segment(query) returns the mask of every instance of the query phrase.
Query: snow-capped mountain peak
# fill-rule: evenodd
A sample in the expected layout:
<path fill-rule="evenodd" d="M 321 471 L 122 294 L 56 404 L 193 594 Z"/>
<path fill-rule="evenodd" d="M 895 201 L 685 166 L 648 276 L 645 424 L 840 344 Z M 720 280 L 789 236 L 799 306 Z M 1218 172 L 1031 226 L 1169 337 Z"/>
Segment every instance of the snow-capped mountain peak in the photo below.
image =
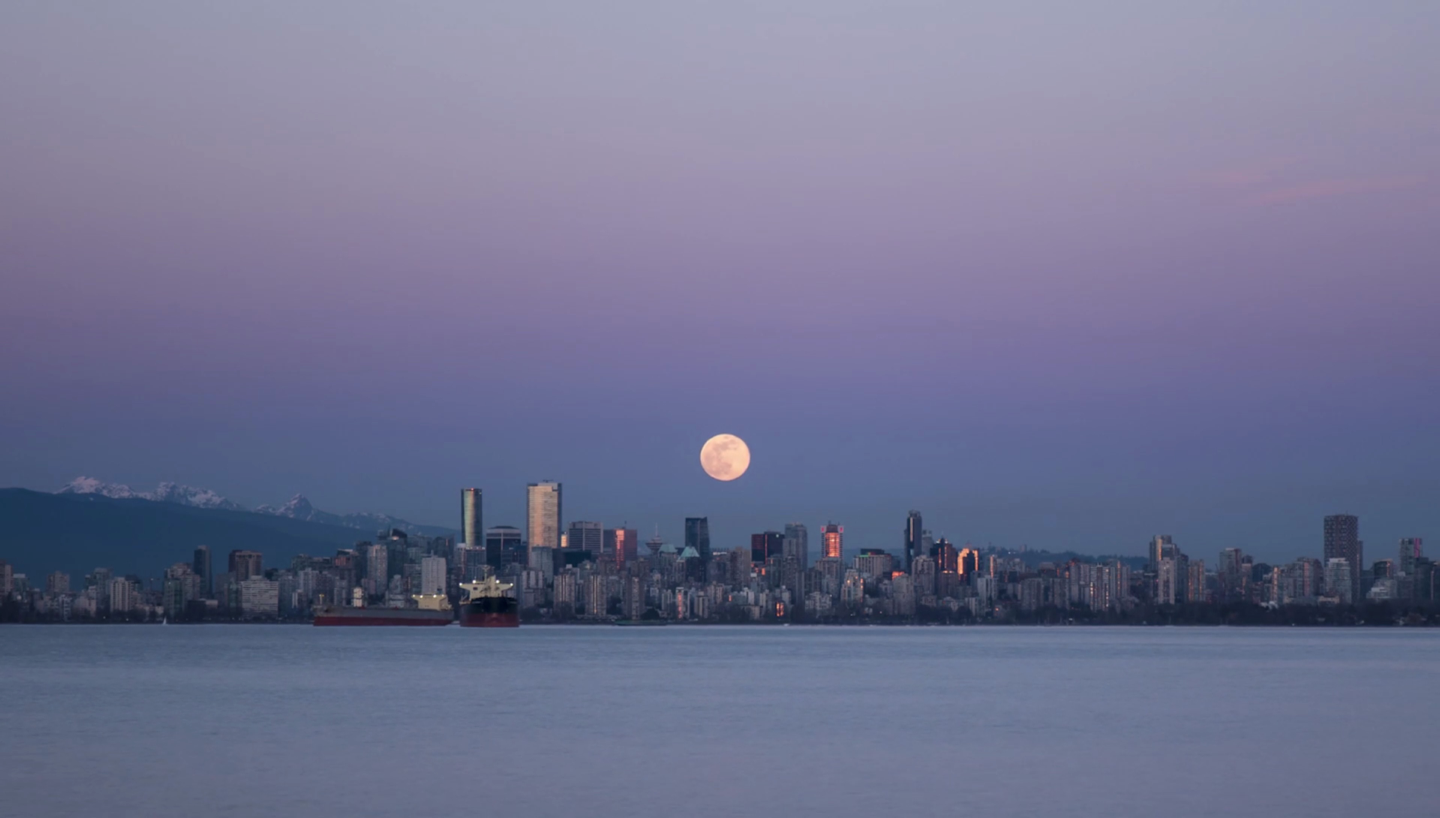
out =
<path fill-rule="evenodd" d="M 173 503 L 200 508 L 236 510 L 245 510 L 243 506 L 227 499 L 208 489 L 202 489 L 170 482 L 161 482 L 153 492 L 137 491 L 124 484 L 109 483 L 81 475 L 60 489 L 57 494 L 92 494 L 114 499 L 137 499 Z"/>
<path fill-rule="evenodd" d="M 244 510 L 242 506 L 227 499 L 210 490 L 192 487 L 169 482 L 161 482 L 153 494 L 152 499 L 164 502 L 172 502 L 199 508 L 216 508 L 234 510 Z"/>
<path fill-rule="evenodd" d="M 94 494 L 114 499 L 150 499 L 144 493 L 136 492 L 128 486 L 123 484 L 109 483 L 90 477 L 80 476 L 70 482 L 60 489 L 56 494 Z"/>
<path fill-rule="evenodd" d="M 247 511 L 251 510 L 212 491 L 170 482 L 161 482 L 153 492 L 137 491 L 124 484 L 109 483 L 81 475 L 58 490 L 57 494 L 96 495 L 112 499 L 133 499 L 172 503 L 196 508 Z M 421 526 L 383 514 L 366 513 L 336 514 L 317 509 L 303 494 L 297 494 L 281 506 L 260 505 L 254 512 L 304 521 L 343 526 L 369 532 L 384 531 L 395 528 L 414 533 L 446 531 L 435 527 Z"/>

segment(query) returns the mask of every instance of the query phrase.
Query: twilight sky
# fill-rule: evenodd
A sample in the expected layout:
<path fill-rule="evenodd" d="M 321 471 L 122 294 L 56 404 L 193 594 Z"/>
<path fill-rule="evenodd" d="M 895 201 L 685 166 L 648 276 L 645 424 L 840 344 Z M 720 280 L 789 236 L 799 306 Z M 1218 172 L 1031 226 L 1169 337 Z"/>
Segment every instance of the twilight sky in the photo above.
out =
<path fill-rule="evenodd" d="M 1269 561 L 1319 553 L 1322 514 L 1359 513 L 1368 557 L 1393 556 L 1396 537 L 1440 535 L 1440 3 L 1421 2 L 1051 3 L 856 2 L 724 3 L 10 2 L 0 17 L 0 484 L 52 490 L 80 473 L 143 487 L 176 479 L 255 505 L 302 492 L 327 511 L 375 510 L 458 527 L 460 486 L 484 487 L 486 523 L 522 525 L 525 482 L 563 480 L 566 519 L 622 521 L 678 539 L 685 514 L 709 514 L 717 548 L 790 520 L 844 523 L 847 547 L 897 547 L 908 508 L 953 541 L 1135 554 L 1162 531 L 1197 558 L 1237 545 Z M 699 445 L 720 431 L 742 435 L 754 452 L 750 473 L 728 485 L 703 476 Z"/>

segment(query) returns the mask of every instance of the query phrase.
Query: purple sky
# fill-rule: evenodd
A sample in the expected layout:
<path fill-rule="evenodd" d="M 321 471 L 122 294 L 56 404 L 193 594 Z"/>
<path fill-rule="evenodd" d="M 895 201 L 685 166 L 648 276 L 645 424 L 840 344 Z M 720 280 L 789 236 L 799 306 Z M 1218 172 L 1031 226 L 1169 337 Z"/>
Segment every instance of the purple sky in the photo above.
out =
<path fill-rule="evenodd" d="M 0 484 L 52 489 L 81 473 L 142 486 L 177 479 L 256 505 L 302 491 L 329 511 L 376 510 L 455 527 L 460 485 L 486 488 L 486 524 L 521 524 L 525 482 L 563 480 L 567 519 L 623 520 L 679 538 L 683 515 L 708 513 L 719 547 L 790 520 L 845 523 L 848 546 L 897 546 L 907 508 L 921 508 L 929 528 L 960 542 L 1133 553 L 1162 531 L 1202 559 L 1235 544 L 1271 561 L 1319 551 L 1321 514 L 1357 512 L 1370 556 L 1393 556 L 1395 538 L 1440 533 L 1440 3 L 1170 4 L 748 3 L 305 3 L 136 3 L 5 2 L 0 15 Z M 703 477 L 697 450 L 720 431 L 744 436 L 755 455 L 750 474 L 728 485 Z"/>

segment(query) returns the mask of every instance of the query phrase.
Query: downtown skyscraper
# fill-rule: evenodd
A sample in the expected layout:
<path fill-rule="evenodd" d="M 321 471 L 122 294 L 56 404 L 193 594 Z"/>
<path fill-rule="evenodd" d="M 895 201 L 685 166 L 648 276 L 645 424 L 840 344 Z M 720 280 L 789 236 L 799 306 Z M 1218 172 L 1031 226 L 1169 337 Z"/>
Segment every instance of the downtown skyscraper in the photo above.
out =
<path fill-rule="evenodd" d="M 703 563 L 708 563 L 710 559 L 711 549 L 707 517 L 687 517 L 685 521 L 685 545 L 690 548 L 694 548 Z"/>
<path fill-rule="evenodd" d="M 199 579 L 201 593 L 208 597 L 213 593 L 212 564 L 212 556 L 209 546 L 201 545 L 194 549 L 192 563 L 192 571 Z"/>
<path fill-rule="evenodd" d="M 471 547 L 479 547 L 483 545 L 482 539 L 484 531 L 483 523 L 482 490 L 478 488 L 462 488 L 462 543 Z"/>
<path fill-rule="evenodd" d="M 843 559 L 843 527 L 832 523 L 828 523 L 821 528 L 822 544 L 822 558 L 833 559 Z"/>
<path fill-rule="evenodd" d="M 570 524 L 565 541 L 565 550 L 571 552 L 586 551 L 591 555 L 591 559 L 597 561 L 601 558 L 603 550 L 604 530 L 602 524 L 598 522 L 582 521 L 575 521 Z"/>
<path fill-rule="evenodd" d="M 562 485 L 557 482 L 543 481 L 527 485 L 527 543 L 530 548 L 545 547 L 556 549 L 560 548 L 562 512 Z"/>
<path fill-rule="evenodd" d="M 903 544 L 904 568 L 907 572 L 911 571 L 914 559 L 923 555 L 923 538 L 924 534 L 922 516 L 918 510 L 912 510 L 908 513 L 904 536 Z"/>

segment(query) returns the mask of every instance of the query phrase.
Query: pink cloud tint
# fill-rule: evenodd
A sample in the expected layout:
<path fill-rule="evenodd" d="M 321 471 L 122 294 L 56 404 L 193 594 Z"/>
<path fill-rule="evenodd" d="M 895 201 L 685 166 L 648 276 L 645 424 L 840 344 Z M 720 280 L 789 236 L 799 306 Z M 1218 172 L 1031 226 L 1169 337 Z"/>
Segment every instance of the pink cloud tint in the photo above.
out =
<path fill-rule="evenodd" d="M 1362 193 L 1389 191 L 1411 188 L 1424 184 L 1425 178 L 1419 175 L 1410 174 L 1323 180 L 1277 188 L 1258 193 L 1247 202 L 1254 205 L 1268 205 Z"/>

